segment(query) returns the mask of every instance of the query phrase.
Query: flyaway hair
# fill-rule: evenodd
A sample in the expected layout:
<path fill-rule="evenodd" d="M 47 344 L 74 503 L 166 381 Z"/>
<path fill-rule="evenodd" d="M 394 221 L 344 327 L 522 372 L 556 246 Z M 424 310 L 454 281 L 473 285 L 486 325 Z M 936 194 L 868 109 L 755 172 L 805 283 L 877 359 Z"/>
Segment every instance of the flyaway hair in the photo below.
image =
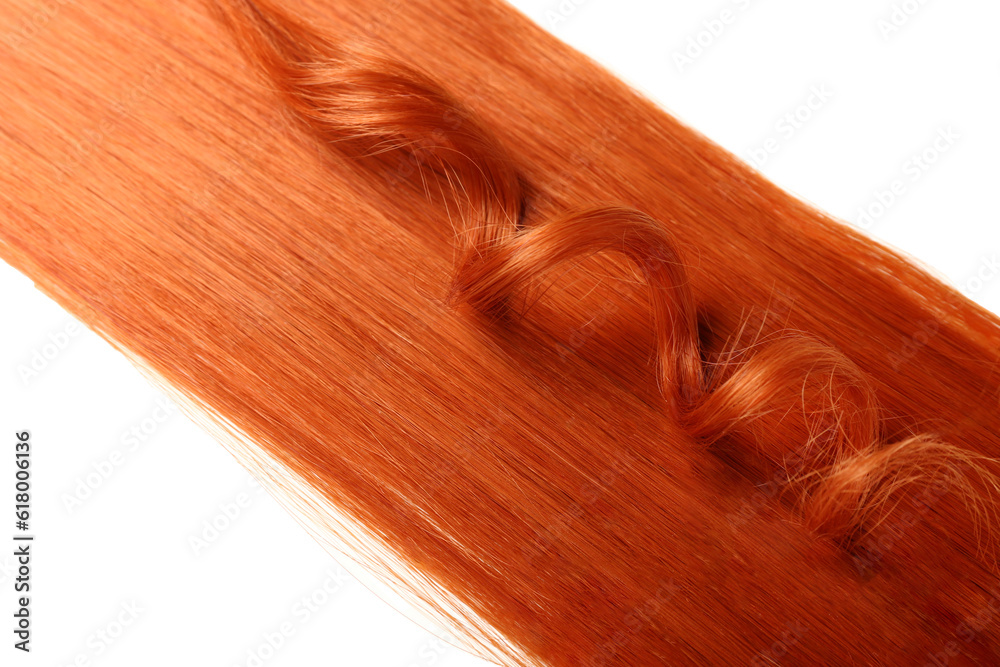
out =
<path fill-rule="evenodd" d="M 0 154 L 20 168 L 2 170 L 0 256 L 129 357 L 234 454 L 325 547 L 364 566 L 430 617 L 454 630 L 466 648 L 500 664 L 575 666 L 747 663 L 794 625 L 801 630 L 788 664 L 920 664 L 951 641 L 962 642 L 950 665 L 1000 661 L 1000 626 L 982 617 L 1000 597 L 997 578 L 1000 320 L 900 255 L 793 197 L 502 3 L 333 1 L 191 0 L 175 11 L 146 0 L 125 8 L 97 0 L 71 13 L 44 61 L 13 51 L 0 83 L 10 94 Z M 101 113 L 91 98 L 108 94 L 125 74 L 159 71 L 148 114 L 124 117 L 92 153 L 73 149 L 71 128 L 90 127 Z M 900 339 L 921 344 L 899 356 Z"/>

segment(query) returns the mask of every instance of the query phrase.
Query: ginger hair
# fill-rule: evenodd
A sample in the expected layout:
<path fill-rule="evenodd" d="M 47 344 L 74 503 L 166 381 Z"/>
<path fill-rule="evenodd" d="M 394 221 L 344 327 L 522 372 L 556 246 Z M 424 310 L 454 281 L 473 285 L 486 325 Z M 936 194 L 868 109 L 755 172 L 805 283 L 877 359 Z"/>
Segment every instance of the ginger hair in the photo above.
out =
<path fill-rule="evenodd" d="M 467 648 L 501 664 L 566 666 L 759 663 L 766 648 L 793 632 L 787 663 L 922 663 L 946 649 L 954 664 L 996 661 L 1000 631 L 989 613 L 998 598 L 994 540 L 1000 418 L 995 370 L 1000 352 L 1000 320 L 900 255 L 792 196 L 497 0 L 413 0 L 407 3 L 222 0 L 181 2 L 178 10 L 143 0 L 127 7 L 97 0 L 86 8 L 67 6 L 37 57 L 11 45 L 0 81 L 12 98 L 0 153 L 19 170 L 5 169 L 0 255 L 177 397 L 330 551 L 345 551 L 462 637 Z M 123 79 L 147 81 L 146 96 L 110 119 L 95 98 L 113 98 Z M 921 345 L 904 359 L 893 351 L 919 334 Z M 84 147 L 73 138 L 96 127 L 102 138 Z"/>

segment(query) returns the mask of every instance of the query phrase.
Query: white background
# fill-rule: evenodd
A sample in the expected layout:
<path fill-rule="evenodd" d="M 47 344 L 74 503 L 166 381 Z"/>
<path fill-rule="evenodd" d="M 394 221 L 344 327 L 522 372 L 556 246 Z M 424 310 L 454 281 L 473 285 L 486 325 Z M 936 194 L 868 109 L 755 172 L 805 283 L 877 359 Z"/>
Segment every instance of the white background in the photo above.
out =
<path fill-rule="evenodd" d="M 286 621 L 295 632 L 260 665 L 308 667 L 323 665 L 409 667 L 482 665 L 486 663 L 444 646 L 349 577 L 337 583 L 337 565 L 267 496 L 248 483 L 248 476 L 223 449 L 178 413 L 158 423 L 157 393 L 129 363 L 89 330 L 61 337 L 72 320 L 10 267 L 0 264 L 0 406 L 0 491 L 1 541 L 7 545 L 13 532 L 13 433 L 23 428 L 32 429 L 34 475 L 33 652 L 28 656 L 12 650 L 12 547 L 0 549 L 1 664 L 70 665 L 126 666 L 179 664 L 247 667 L 250 654 Z M 1000 6 L 992 0 L 908 1 L 854 0 L 826 3 L 767 0 L 700 2 L 621 0 L 519 0 L 513 4 L 561 38 L 594 57 L 694 127 L 747 160 L 767 144 L 772 148 L 760 170 L 780 185 L 851 223 L 899 178 L 904 189 L 870 226 L 869 233 L 907 252 L 995 312 L 1000 310 L 1000 284 L 986 267 L 1000 249 L 997 150 L 1000 146 L 1000 43 L 996 37 Z M 196 556 L 189 540 L 245 492 L 247 500 L 238 517 Z M 71 511 L 63 501 L 116 451 L 122 456 L 110 475 Z M 959 137 L 924 171 L 907 161 L 931 147 L 940 129 L 949 128 Z M 51 342 L 64 342 L 35 378 L 23 379 L 18 371 Z M 114 633 L 124 606 L 135 603 L 142 611 L 109 645 L 96 634 L 103 629 Z M 147 432 L 134 449 L 121 439 L 133 426 Z M 307 616 L 297 604 L 310 595 L 322 602 Z M 818 87 L 826 91 L 821 102 L 810 94 Z M 783 118 L 798 111 L 797 128 Z M 911 10 L 892 17 L 894 6 Z M 323 596 L 324 582 L 337 592 Z"/>

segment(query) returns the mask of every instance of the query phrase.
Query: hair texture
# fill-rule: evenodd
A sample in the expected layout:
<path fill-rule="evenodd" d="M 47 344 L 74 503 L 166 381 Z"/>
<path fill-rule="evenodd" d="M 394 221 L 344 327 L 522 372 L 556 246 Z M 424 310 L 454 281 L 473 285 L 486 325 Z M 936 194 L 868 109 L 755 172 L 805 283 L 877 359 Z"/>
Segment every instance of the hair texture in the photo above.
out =
<path fill-rule="evenodd" d="M 945 649 L 955 665 L 1000 660 L 996 550 L 999 319 L 893 251 L 799 201 L 498 1 L 419 0 L 292 3 L 246 0 L 183 3 L 177 13 L 145 0 L 128 10 L 97 0 L 89 8 L 70 7 L 41 60 L 14 45 L 0 83 L 12 93 L 0 154 L 21 169 L 3 171 L 1 255 L 173 393 L 326 547 L 355 559 L 432 618 L 455 629 L 465 647 L 501 664 L 565 666 L 758 663 L 776 640 L 792 647 L 784 660 L 796 664 L 919 663 Z M 144 93 L 114 98 L 123 78 L 139 76 Z"/>
<path fill-rule="evenodd" d="M 415 166 L 447 179 L 464 214 L 459 236 L 462 248 L 451 287 L 451 303 L 464 302 L 493 317 L 509 311 L 513 297 L 531 282 L 567 262 L 594 253 L 617 250 L 639 267 L 649 290 L 655 333 L 658 380 L 671 412 L 694 438 L 710 445 L 724 436 L 743 435 L 737 446 L 753 448 L 770 463 L 788 471 L 790 456 L 811 488 L 805 514 L 810 526 L 839 538 L 853 538 L 866 529 L 866 520 L 906 486 L 932 483 L 938 475 L 950 476 L 975 512 L 982 494 L 962 476 L 971 470 L 993 485 L 993 481 L 966 450 L 917 434 L 891 444 L 880 442 L 880 417 L 875 393 L 861 370 L 835 348 L 796 332 L 768 342 L 748 358 L 716 364 L 711 385 L 706 382 L 699 342 L 696 306 L 676 243 L 663 224 L 632 208 L 608 205 L 576 209 L 525 228 L 520 225 L 526 197 L 522 178 L 496 140 L 431 78 L 378 52 L 372 45 L 345 49 L 266 2 L 220 2 L 224 18 L 251 60 L 265 71 L 288 105 L 320 139 L 337 148 L 368 156 L 394 150 Z"/>

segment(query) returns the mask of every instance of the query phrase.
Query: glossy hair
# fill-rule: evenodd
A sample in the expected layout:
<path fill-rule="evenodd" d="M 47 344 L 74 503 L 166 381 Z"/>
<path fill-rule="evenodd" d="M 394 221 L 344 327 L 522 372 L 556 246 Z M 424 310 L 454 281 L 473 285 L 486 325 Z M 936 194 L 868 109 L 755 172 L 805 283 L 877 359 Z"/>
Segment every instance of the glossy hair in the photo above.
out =
<path fill-rule="evenodd" d="M 787 662 L 920 664 L 944 650 L 953 663 L 997 660 L 995 531 L 1000 320 L 899 255 L 789 195 L 503 4 L 434 0 L 295 3 L 231 0 L 187 5 L 179 17 L 146 0 L 127 12 L 99 1 L 61 29 L 61 38 L 115 72 L 169 71 L 146 118 L 127 117 L 83 158 L 57 134 L 35 143 L 41 126 L 87 127 L 96 114 L 87 97 L 113 87 L 114 76 L 76 66 L 58 49 L 42 64 L 15 52 L 18 74 L 0 73 L 14 100 L 2 151 L 26 168 L 6 172 L 0 254 L 177 396 L 328 548 L 346 551 L 420 607 L 458 632 L 469 649 L 507 665 L 581 665 L 766 662 L 776 641 L 788 647 Z M 138 63 L 122 60 L 127 41 L 143 46 Z M 40 81 L 55 87 L 70 103 L 34 91 Z M 88 52 L 86 44 L 108 42 L 106 52 Z"/>

